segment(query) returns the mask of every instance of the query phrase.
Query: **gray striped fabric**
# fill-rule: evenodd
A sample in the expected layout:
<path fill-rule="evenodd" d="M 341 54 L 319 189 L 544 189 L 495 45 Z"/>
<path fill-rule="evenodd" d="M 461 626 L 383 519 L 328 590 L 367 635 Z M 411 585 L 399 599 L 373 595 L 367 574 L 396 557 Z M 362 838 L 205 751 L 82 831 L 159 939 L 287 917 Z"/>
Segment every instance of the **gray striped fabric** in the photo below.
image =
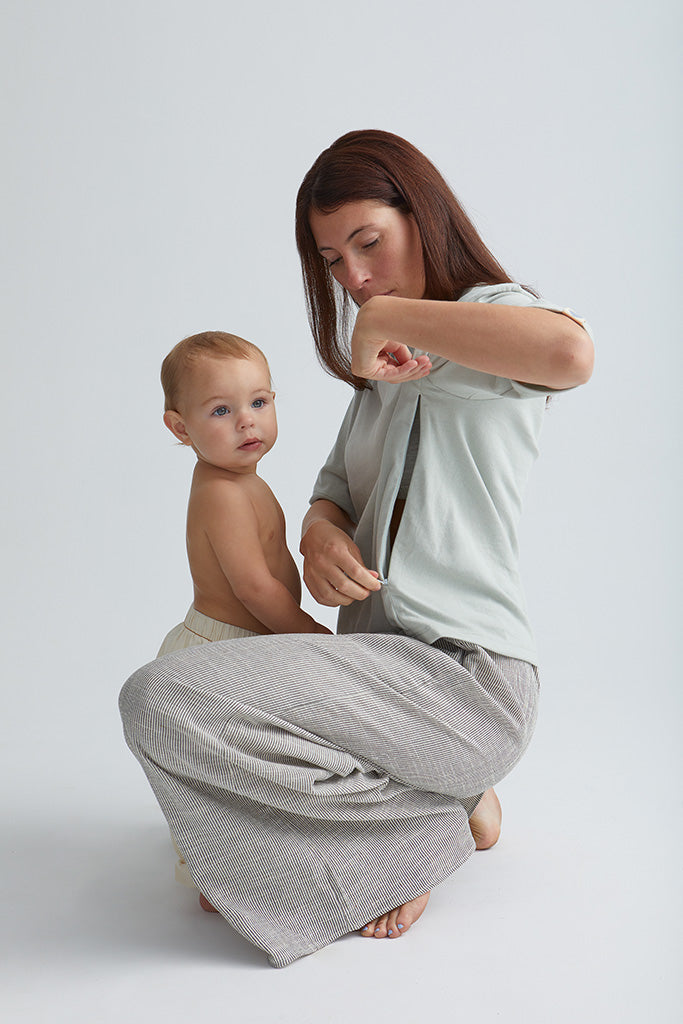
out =
<path fill-rule="evenodd" d="M 136 671 L 121 690 L 120 705 L 127 742 L 144 769 L 197 886 L 236 930 L 266 952 L 272 966 L 282 967 L 434 887 L 465 861 L 474 848 L 467 821 L 482 792 L 509 772 L 528 744 L 536 718 L 538 679 L 535 667 L 463 642 L 442 640 L 431 646 L 403 635 L 363 634 L 333 636 L 306 634 L 263 636 L 212 643 L 169 654 Z"/>

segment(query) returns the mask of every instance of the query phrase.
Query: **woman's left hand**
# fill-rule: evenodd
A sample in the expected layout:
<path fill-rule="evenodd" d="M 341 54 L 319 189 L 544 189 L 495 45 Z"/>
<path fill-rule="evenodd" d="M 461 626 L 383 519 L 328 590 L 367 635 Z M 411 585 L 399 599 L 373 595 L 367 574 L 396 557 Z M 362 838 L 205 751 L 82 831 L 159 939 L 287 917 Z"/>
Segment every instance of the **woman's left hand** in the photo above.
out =
<path fill-rule="evenodd" d="M 352 372 L 358 377 L 370 380 L 378 380 L 397 383 L 418 379 L 427 375 L 431 369 L 431 362 L 428 355 L 420 355 L 415 359 L 406 344 L 390 340 L 382 336 L 382 325 L 380 319 L 376 314 L 379 305 L 371 299 L 360 308 L 351 340 Z"/>

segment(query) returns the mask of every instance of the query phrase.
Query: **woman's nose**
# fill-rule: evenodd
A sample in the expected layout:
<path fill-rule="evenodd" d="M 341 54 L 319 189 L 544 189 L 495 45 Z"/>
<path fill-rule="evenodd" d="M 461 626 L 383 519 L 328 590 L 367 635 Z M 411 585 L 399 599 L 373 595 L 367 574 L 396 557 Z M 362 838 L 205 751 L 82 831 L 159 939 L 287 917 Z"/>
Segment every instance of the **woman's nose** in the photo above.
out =
<path fill-rule="evenodd" d="M 370 279 L 370 273 L 367 264 L 362 260 L 357 260 L 353 261 L 347 261 L 346 268 L 346 280 L 342 283 L 350 292 L 358 292 Z"/>

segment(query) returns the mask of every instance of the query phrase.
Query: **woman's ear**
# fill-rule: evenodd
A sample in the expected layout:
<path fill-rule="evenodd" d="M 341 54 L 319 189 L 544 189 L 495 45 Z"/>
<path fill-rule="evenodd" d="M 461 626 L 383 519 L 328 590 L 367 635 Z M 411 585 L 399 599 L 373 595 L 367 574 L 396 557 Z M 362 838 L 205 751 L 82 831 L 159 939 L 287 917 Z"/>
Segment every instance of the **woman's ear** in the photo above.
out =
<path fill-rule="evenodd" d="M 163 421 L 166 426 L 181 443 L 185 445 L 191 445 L 191 439 L 187 432 L 183 418 L 176 410 L 167 410 L 164 414 Z"/>

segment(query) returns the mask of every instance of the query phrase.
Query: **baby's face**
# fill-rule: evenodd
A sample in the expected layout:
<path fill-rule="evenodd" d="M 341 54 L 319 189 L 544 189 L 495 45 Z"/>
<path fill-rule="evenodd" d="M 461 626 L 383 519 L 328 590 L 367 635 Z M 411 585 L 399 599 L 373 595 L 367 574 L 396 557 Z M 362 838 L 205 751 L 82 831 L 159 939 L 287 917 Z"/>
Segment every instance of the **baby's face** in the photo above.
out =
<path fill-rule="evenodd" d="M 183 386 L 180 412 L 192 446 L 200 460 L 230 471 L 240 473 L 254 472 L 258 462 L 273 446 L 277 437 L 277 422 L 268 369 L 263 359 L 256 356 L 245 358 L 203 356 L 194 363 Z"/>

